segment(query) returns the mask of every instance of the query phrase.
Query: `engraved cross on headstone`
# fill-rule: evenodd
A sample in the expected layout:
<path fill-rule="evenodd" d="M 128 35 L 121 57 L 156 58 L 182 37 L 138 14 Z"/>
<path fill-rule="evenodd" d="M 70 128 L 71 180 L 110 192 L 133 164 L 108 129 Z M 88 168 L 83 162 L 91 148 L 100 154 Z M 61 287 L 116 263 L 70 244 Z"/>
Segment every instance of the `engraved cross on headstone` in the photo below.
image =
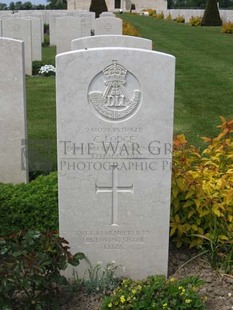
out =
<path fill-rule="evenodd" d="M 108 31 L 112 30 L 112 25 L 108 23 L 107 24 L 106 23 L 104 27 L 106 31 Z"/>
<path fill-rule="evenodd" d="M 118 209 L 117 196 L 119 192 L 124 193 L 134 193 L 134 190 L 133 185 L 129 186 L 120 186 L 118 185 L 117 174 L 117 165 L 113 165 L 112 174 L 112 186 L 99 186 L 95 185 L 96 190 L 96 194 L 101 193 L 111 193 L 112 195 L 112 221 L 111 226 L 119 226 L 117 223 L 117 217 Z"/>

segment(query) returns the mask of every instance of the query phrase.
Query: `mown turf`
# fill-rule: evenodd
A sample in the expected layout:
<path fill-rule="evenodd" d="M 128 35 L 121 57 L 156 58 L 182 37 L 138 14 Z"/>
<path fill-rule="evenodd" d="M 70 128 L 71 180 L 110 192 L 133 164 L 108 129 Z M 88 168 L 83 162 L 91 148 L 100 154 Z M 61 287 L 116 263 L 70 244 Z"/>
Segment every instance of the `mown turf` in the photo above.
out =
<path fill-rule="evenodd" d="M 27 111 L 27 121 L 29 145 L 29 167 L 30 171 L 48 171 L 56 169 L 56 112 L 55 89 L 55 77 L 53 76 L 49 77 L 33 76 L 26 78 Z M 55 48 L 43 47 L 43 62 L 47 64 L 54 64 L 55 60 Z"/>

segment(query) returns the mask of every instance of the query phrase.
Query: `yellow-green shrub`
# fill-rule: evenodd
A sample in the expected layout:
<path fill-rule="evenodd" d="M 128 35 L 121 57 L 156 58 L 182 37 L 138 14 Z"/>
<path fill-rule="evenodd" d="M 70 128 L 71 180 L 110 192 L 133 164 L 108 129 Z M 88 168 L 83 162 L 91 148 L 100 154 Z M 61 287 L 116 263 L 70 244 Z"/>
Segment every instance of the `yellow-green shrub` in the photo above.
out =
<path fill-rule="evenodd" d="M 168 13 L 170 14 L 166 16 L 166 20 L 171 21 L 172 19 L 172 17 L 170 13 Z"/>
<path fill-rule="evenodd" d="M 189 20 L 189 24 L 192 26 L 200 26 L 201 25 L 202 17 L 196 16 L 191 16 L 191 18 Z"/>
<path fill-rule="evenodd" d="M 129 23 L 130 22 L 123 21 L 123 34 L 125 35 L 136 36 L 140 36 L 140 34 L 137 28 L 136 28 Z"/>
<path fill-rule="evenodd" d="M 222 123 L 219 127 L 221 130 L 220 134 L 214 139 L 208 138 L 202 138 L 208 145 L 201 153 L 193 146 L 188 145 L 184 135 L 177 136 L 174 140 L 173 163 L 173 173 L 171 203 L 171 228 L 170 235 L 178 247 L 184 244 L 194 247 L 202 245 L 204 240 L 217 240 L 218 244 L 232 244 L 233 232 L 233 120 L 227 121 L 221 116 Z"/>
<path fill-rule="evenodd" d="M 181 15 L 177 16 L 178 17 L 174 20 L 178 23 L 185 23 L 185 19 L 184 16 L 179 16 Z"/>
<path fill-rule="evenodd" d="M 233 22 L 228 22 L 224 24 L 223 25 L 221 29 L 221 31 L 222 33 L 233 34 Z"/>
<path fill-rule="evenodd" d="M 147 11 L 149 14 L 149 16 L 154 16 L 152 15 L 156 14 L 156 10 L 152 9 L 147 9 L 143 11 Z"/>
<path fill-rule="evenodd" d="M 162 12 L 157 14 L 157 19 L 164 19 L 164 15 L 163 10 Z"/>

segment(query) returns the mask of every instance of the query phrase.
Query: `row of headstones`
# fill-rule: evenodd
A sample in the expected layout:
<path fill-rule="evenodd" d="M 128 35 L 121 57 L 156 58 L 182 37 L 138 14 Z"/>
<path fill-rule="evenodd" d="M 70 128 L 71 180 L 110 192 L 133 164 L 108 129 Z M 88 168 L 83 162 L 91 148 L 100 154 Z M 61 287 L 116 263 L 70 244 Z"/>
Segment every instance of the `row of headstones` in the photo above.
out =
<path fill-rule="evenodd" d="M 93 30 L 97 34 L 122 34 L 122 21 L 119 19 L 114 17 L 112 13 L 107 12 L 102 14 L 102 18 L 97 19 L 95 23 L 97 25 L 93 27 L 93 21 L 94 13 L 87 12 L 83 13 L 73 11 L 69 13 L 75 16 L 65 16 L 57 17 L 60 15 L 51 15 L 50 24 L 50 45 L 57 45 L 57 54 L 71 50 L 71 40 L 82 37 L 90 36 Z M 5 37 L 12 38 L 24 41 L 25 47 L 25 73 L 28 75 L 32 75 L 32 61 L 42 59 L 42 43 L 44 39 L 44 25 L 42 20 L 38 18 L 28 16 L 28 17 L 21 18 L 15 17 L 9 18 L 9 15 L 6 15 L 6 19 L 0 20 L 0 36 Z"/>
<path fill-rule="evenodd" d="M 103 12 L 99 18 L 93 20 L 94 14 L 89 12 L 89 18 L 77 17 L 71 16 L 55 17 L 55 26 L 54 30 L 51 22 L 50 25 L 50 45 L 56 45 L 57 49 L 57 54 L 60 53 L 66 52 L 71 50 L 71 41 L 77 38 L 86 37 L 96 35 L 122 35 L 123 28 L 122 27 L 122 21 L 120 18 L 116 18 L 113 13 L 109 12 Z"/>
<path fill-rule="evenodd" d="M 57 55 L 56 62 L 57 147 L 58 153 L 59 207 L 59 233 L 69 241 L 72 252 L 83 251 L 94 266 L 98 260 L 109 264 L 113 259 L 119 265 L 127 267 L 124 275 L 134 278 L 142 278 L 152 274 L 167 274 L 168 256 L 169 222 L 171 176 L 171 147 L 173 131 L 173 115 L 175 60 L 173 56 L 151 51 L 151 41 L 145 39 L 121 36 L 112 37 L 105 36 L 98 39 L 98 48 L 91 48 L 97 44 L 92 37 L 75 42 L 77 50 Z M 0 117 L 1 121 L 0 150 L 0 180 L 4 182 L 14 182 L 27 181 L 27 156 L 22 157 L 22 142 L 27 138 L 26 130 L 25 81 L 23 62 L 23 42 L 9 39 L 0 38 Z M 80 276 L 87 267 L 84 263 L 79 268 Z M 107 40 L 117 47 L 101 47 L 107 45 Z M 72 271 L 67 269 L 66 276 L 72 276 Z M 27 147 L 23 146 L 24 154 L 28 152 Z"/>
<path fill-rule="evenodd" d="M 8 18 L 0 20 L 0 37 L 13 38 L 13 39 L 22 40 L 24 43 L 25 54 L 24 52 L 25 73 L 28 75 L 32 75 L 32 61 L 37 60 L 42 60 L 42 44 L 44 36 L 43 31 L 43 24 L 41 19 L 32 17 L 24 18 L 11 17 L 13 18 Z"/>

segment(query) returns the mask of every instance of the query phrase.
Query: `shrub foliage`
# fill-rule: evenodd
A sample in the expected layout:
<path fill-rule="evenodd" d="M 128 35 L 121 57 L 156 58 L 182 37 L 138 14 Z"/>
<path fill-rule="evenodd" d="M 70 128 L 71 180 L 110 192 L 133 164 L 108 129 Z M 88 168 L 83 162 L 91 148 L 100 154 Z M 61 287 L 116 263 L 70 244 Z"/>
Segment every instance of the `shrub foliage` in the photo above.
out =
<path fill-rule="evenodd" d="M 221 32 L 224 33 L 229 34 L 233 34 L 233 22 L 228 22 L 224 24 L 223 25 L 221 29 Z"/>
<path fill-rule="evenodd" d="M 192 26 L 200 26 L 201 25 L 202 17 L 198 16 L 191 16 L 191 18 L 189 20 L 189 24 Z"/>
<path fill-rule="evenodd" d="M 185 19 L 184 16 L 179 16 L 181 15 L 177 16 L 178 17 L 174 20 L 178 23 L 185 23 Z"/>
<path fill-rule="evenodd" d="M 112 296 L 105 298 L 101 310 L 114 309 L 116 310 L 121 309 L 128 310 L 139 309 L 175 309 L 192 310 L 197 309 L 201 310 L 205 308 L 202 301 L 198 296 L 197 289 L 202 283 L 197 277 L 189 277 L 182 280 L 176 280 L 174 277 L 168 280 L 163 276 L 151 276 L 146 279 L 141 281 L 136 281 L 129 279 L 124 279 L 121 284 L 114 291 Z"/>
<path fill-rule="evenodd" d="M 89 11 L 91 12 L 95 12 L 96 14 L 96 18 L 98 18 L 101 13 L 107 11 L 108 11 L 107 6 L 105 0 L 92 0 L 91 2 Z"/>
<path fill-rule="evenodd" d="M 135 36 L 140 36 L 140 34 L 137 28 L 131 25 L 129 22 L 123 21 L 123 33 L 124 35 Z"/>
<path fill-rule="evenodd" d="M 69 251 L 68 242 L 64 239 L 59 237 L 54 233 L 49 232 L 43 233 L 36 231 L 29 231 L 26 233 L 21 232 L 10 235 L 0 239 L 0 309 L 13 309 L 17 304 L 17 309 L 58 309 L 59 303 L 58 298 L 62 288 L 69 284 L 67 280 L 59 271 L 65 270 L 69 263 L 74 266 L 79 266 L 79 261 L 85 257 L 83 253 L 77 253 L 73 256 Z"/>
<path fill-rule="evenodd" d="M 222 24 L 222 20 L 221 20 L 217 4 L 217 0 L 207 0 L 206 8 L 204 14 L 201 24 L 203 26 L 221 26 Z"/>
<path fill-rule="evenodd" d="M 47 176 L 40 176 L 35 180 L 27 184 L 11 185 L 13 184 L 0 184 L 0 211 L 1 215 L 0 220 L 0 236 L 3 235 L 9 234 L 15 231 L 34 229 L 39 230 L 57 230 L 58 226 L 58 203 L 57 174 L 54 172 Z"/>
<path fill-rule="evenodd" d="M 226 121 L 223 117 L 221 126 L 219 126 L 222 130 L 218 136 L 213 139 L 204 137 L 203 140 L 209 145 L 204 151 L 200 152 L 193 146 L 188 145 L 184 135 L 177 136 L 174 140 L 173 165 L 172 199 L 171 234 L 174 238 L 179 246 L 185 243 L 192 247 L 202 243 L 202 239 L 198 238 L 195 234 L 208 235 L 212 233 L 217 219 L 219 229 L 222 230 L 220 234 L 223 240 L 228 240 L 228 235 L 233 229 L 233 142 L 232 138 L 233 128 L 233 120 Z M 228 230 L 223 229 L 228 225 Z"/>
<path fill-rule="evenodd" d="M 228 256 L 231 261 L 233 254 L 232 248 L 233 240 L 233 138 L 233 120 L 226 120 L 221 116 L 222 124 L 218 127 L 222 130 L 217 137 L 212 139 L 204 137 L 203 140 L 209 145 L 201 152 L 194 147 L 188 145 L 184 135 L 177 136 L 174 140 L 173 165 L 172 197 L 171 216 L 171 231 L 170 235 L 179 247 L 185 244 L 191 247 L 198 247 L 203 245 L 204 241 L 208 241 L 212 247 L 220 253 L 223 260 Z"/>

